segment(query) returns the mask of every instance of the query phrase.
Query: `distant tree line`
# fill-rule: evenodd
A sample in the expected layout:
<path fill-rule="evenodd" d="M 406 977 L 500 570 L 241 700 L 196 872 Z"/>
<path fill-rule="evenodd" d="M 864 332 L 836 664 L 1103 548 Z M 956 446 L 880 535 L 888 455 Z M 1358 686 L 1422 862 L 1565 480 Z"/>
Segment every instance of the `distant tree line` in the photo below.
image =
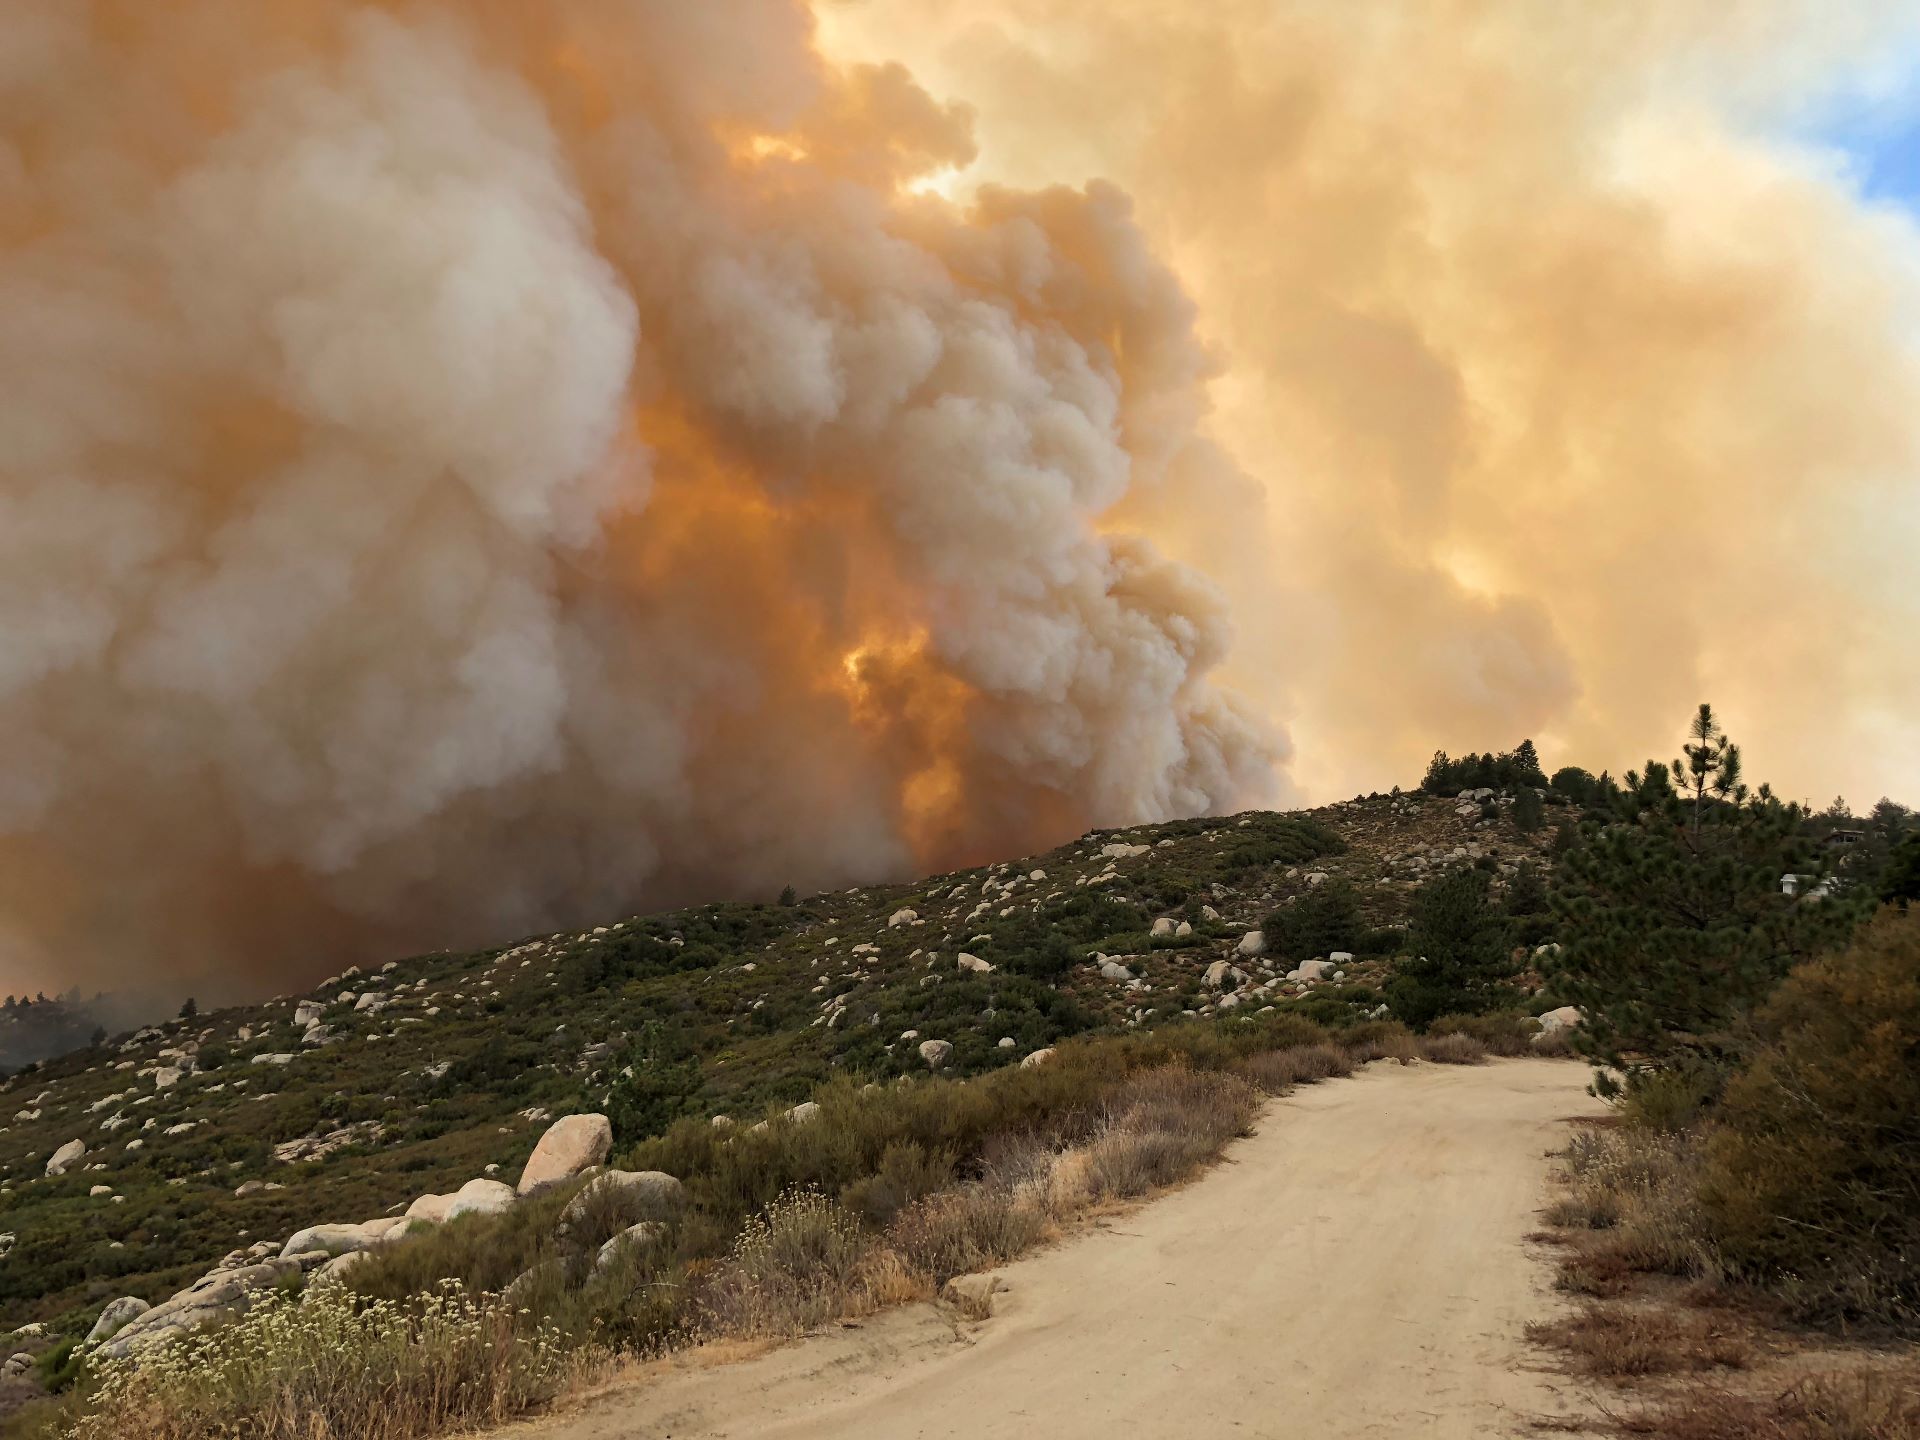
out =
<path fill-rule="evenodd" d="M 1545 787 L 1549 782 L 1542 771 L 1534 744 L 1529 738 L 1510 751 L 1501 753 L 1471 754 L 1456 758 L 1450 757 L 1444 750 L 1436 751 L 1422 780 L 1421 789 L 1433 794 L 1453 794 L 1465 790 L 1483 788 L 1502 790 L 1523 786 Z"/>

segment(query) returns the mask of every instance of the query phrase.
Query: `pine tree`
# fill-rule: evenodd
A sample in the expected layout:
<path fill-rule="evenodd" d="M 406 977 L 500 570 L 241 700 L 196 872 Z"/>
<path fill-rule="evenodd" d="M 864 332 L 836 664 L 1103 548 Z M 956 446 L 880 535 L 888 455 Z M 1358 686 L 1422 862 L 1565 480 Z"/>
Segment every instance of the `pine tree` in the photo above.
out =
<path fill-rule="evenodd" d="M 1536 789 L 1531 784 L 1523 784 L 1517 789 L 1511 815 L 1516 828 L 1522 835 L 1532 835 L 1539 830 L 1544 820 L 1544 806 Z"/>
<path fill-rule="evenodd" d="M 1539 761 L 1537 751 L 1531 739 L 1524 739 L 1510 757 L 1521 786 L 1545 785 L 1546 778 Z"/>
<path fill-rule="evenodd" d="M 1580 1043 L 1591 1059 L 1612 1069 L 1726 1067 L 1738 1052 L 1737 1026 L 1794 965 L 1845 938 L 1865 912 L 1867 896 L 1847 890 L 1826 898 L 1785 896 L 1780 883 L 1783 873 L 1815 874 L 1819 870 L 1803 832 L 1804 810 L 1777 801 L 1766 787 L 1751 795 L 1739 779 L 1739 752 L 1704 704 L 1693 721 L 1679 788 L 1667 768 L 1652 761 L 1606 804 L 1589 810 L 1580 842 L 1561 857 L 1555 888 L 1562 950 L 1549 967 L 1554 991 L 1587 1014 Z"/>
<path fill-rule="evenodd" d="M 1920 831 L 1905 836 L 1892 850 L 1881 879 L 1880 899 L 1905 909 L 1920 899 Z"/>
<path fill-rule="evenodd" d="M 1510 953 L 1507 925 L 1490 900 L 1489 875 L 1478 868 L 1459 868 L 1428 881 L 1416 895 L 1409 941 L 1414 957 L 1402 960 L 1387 991 L 1394 1013 L 1411 1025 L 1422 1028 L 1443 1015 L 1484 1013 L 1508 997 L 1505 983 L 1517 970 Z"/>
<path fill-rule="evenodd" d="M 1689 739 L 1682 747 L 1684 759 L 1674 763 L 1673 770 L 1681 789 L 1692 796 L 1693 808 L 1693 832 L 1696 843 L 1700 839 L 1708 795 L 1718 801 L 1738 803 L 1745 793 L 1741 778 L 1741 757 L 1739 749 L 1723 732 L 1708 703 L 1702 702 L 1689 728 Z"/>
<path fill-rule="evenodd" d="M 788 885 L 783 888 L 778 898 L 779 905 L 783 907 L 793 907 L 797 902 L 797 896 L 793 885 Z"/>
<path fill-rule="evenodd" d="M 190 996 L 180 1008 L 178 1015 L 181 1020 L 189 1021 L 197 1017 L 198 1013 L 197 1001 Z"/>
<path fill-rule="evenodd" d="M 1505 908 L 1510 916 L 1523 917 L 1547 914 L 1551 908 L 1550 894 L 1538 870 L 1531 862 L 1521 862 L 1509 884 L 1505 900 Z"/>

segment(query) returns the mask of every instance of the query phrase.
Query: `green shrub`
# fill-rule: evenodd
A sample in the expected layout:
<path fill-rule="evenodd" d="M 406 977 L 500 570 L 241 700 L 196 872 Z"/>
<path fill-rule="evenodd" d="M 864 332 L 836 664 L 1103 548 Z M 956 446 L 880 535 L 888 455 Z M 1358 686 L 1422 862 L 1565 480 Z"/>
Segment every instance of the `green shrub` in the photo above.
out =
<path fill-rule="evenodd" d="M 1358 897 L 1353 887 L 1345 881 L 1331 880 L 1300 895 L 1293 904 L 1274 911 L 1263 924 L 1268 944 L 1279 954 L 1299 959 L 1323 957 L 1334 951 L 1357 951 L 1363 930 Z"/>
<path fill-rule="evenodd" d="M 1737 1272 L 1780 1289 L 1803 1317 L 1834 1321 L 1862 1320 L 1920 1331 L 1920 915 L 1886 913 L 1842 953 L 1802 965 L 1785 981 L 1759 1018 L 1766 1044 L 1728 1082 L 1700 1196 L 1727 1261 Z"/>
<path fill-rule="evenodd" d="M 1642 1071 L 1633 1075 L 1620 1102 L 1621 1112 L 1630 1124 L 1661 1133 L 1673 1134 L 1688 1130 L 1700 1121 L 1720 1088 L 1721 1077 L 1710 1069 L 1690 1068 L 1659 1071 Z"/>

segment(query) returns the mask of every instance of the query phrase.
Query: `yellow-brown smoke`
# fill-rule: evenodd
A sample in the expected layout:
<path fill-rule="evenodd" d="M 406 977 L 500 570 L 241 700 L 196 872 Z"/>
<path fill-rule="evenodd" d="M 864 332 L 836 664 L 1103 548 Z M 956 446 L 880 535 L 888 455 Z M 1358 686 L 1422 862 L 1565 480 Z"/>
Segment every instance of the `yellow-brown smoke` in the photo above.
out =
<path fill-rule="evenodd" d="M 1156 548 L 1157 510 L 1243 481 L 1202 432 L 1210 367 L 1189 304 L 1112 187 L 989 192 L 962 210 L 919 186 L 974 157 L 969 110 L 930 96 L 900 66 L 827 63 L 799 0 L 475 0 L 342 5 L 335 0 L 12 0 L 0 13 L 0 989 L 216 975 L 238 990 L 405 945 L 475 942 L 655 902 L 843 884 L 1034 847 L 1085 828 L 1234 806 L 1274 793 L 1280 734 L 1211 682 L 1230 645 L 1221 591 Z"/>
<path fill-rule="evenodd" d="M 1143 229 L 1198 300 L 1201 332 L 1223 355 L 1218 435 L 1264 490 L 1268 505 L 1195 504 L 1193 490 L 1128 513 L 1224 585 L 1242 632 L 1230 678 L 1289 720 L 1302 787 L 1325 798 L 1409 780 L 1435 746 L 1475 750 L 1534 736 L 1550 761 L 1618 767 L 1670 755 L 1691 707 L 1710 698 L 1746 746 L 1750 771 L 1815 802 L 1920 793 L 1920 362 L 1920 238 L 1910 217 L 1862 203 L 1836 157 L 1787 143 L 1823 96 L 1914 52 L 1916 7 L 1907 0 L 1351 0 L 968 0 L 866 0 L 822 8 L 832 54 L 901 57 L 935 93 L 963 95 L 976 109 L 980 159 L 953 184 L 1109 177 L 1134 195 Z"/>

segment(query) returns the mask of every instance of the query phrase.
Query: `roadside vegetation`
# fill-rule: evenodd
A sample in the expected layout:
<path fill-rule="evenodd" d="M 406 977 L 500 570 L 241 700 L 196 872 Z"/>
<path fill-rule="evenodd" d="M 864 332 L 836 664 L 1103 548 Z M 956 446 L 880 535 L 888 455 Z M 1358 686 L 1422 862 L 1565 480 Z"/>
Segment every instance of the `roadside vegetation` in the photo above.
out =
<path fill-rule="evenodd" d="M 1617 1102 L 1613 1122 L 1577 1131 L 1562 1161 L 1562 1191 L 1546 1215 L 1561 1253 L 1559 1287 L 1581 1301 L 1574 1315 L 1530 1331 L 1579 1374 L 1620 1385 L 1631 1398 L 1617 1418 L 1621 1432 L 1691 1440 L 1739 1437 L 1884 1440 L 1920 1435 L 1920 1013 L 1920 912 L 1901 891 L 1907 837 L 1880 831 L 1913 816 L 1884 804 L 1867 831 L 1836 805 L 1823 819 L 1744 787 L 1737 750 L 1702 706 L 1681 762 L 1636 776 L 1607 794 L 1561 862 L 1559 908 L 1573 923 L 1548 981 L 1585 1010 L 1573 1042 L 1597 1065 L 1597 1091 Z M 1816 842 L 1841 828 L 1846 855 Z"/>
<path fill-rule="evenodd" d="M 115 1160 L 114 1242 L 104 1271 L 83 1259 L 104 1210 L 91 1173 L 32 1180 L 40 1244 L 0 1269 L 0 1299 L 64 1297 L 34 1362 L 46 1399 L 0 1433 L 125 1440 L 410 1440 L 526 1414 L 612 1361 L 724 1338 L 780 1339 L 906 1301 L 933 1299 L 981 1319 L 991 1293 L 950 1282 L 1017 1257 L 1093 1212 L 1185 1181 L 1248 1129 L 1263 1097 L 1342 1078 L 1369 1063 L 1483 1064 L 1500 1056 L 1579 1055 L 1618 1116 L 1575 1137 L 1551 1220 L 1564 1251 L 1561 1286 L 1589 1307 L 1534 1334 L 1583 1375 L 1644 1389 L 1627 1424 L 1688 1440 L 1712 1413 L 1762 1415 L 1752 1435 L 1906 1436 L 1883 1396 L 1911 1352 L 1893 1351 L 1763 1394 L 1783 1325 L 1898 1342 L 1920 1334 L 1920 994 L 1919 864 L 1911 813 L 1886 801 L 1869 817 L 1809 812 L 1745 784 L 1738 751 L 1703 706 L 1679 761 L 1622 777 L 1542 769 L 1532 747 L 1433 762 L 1426 792 L 1352 801 L 1350 841 L 1321 820 L 1262 815 L 1092 835 L 1045 858 L 871 892 L 686 911 L 472 956 L 427 956 L 377 986 L 388 1013 L 328 1000 L 329 1042 L 305 1051 L 285 1010 L 180 1019 L 140 1040 L 37 1067 L 11 1087 L 25 1113 L 118 1106 L 115 1056 L 197 1045 L 197 1068 L 145 1100 L 142 1124 L 170 1143 Z M 140 1363 L 90 1363 L 79 1344 L 100 1305 L 132 1275 L 163 1292 L 204 1269 L 205 1235 L 282 1235 L 314 1220 L 315 1195 L 238 1179 L 279 1173 L 272 1147 L 344 1138 L 303 1171 L 334 1214 L 373 1214 L 526 1154 L 552 1112 L 587 1109 L 611 1117 L 618 1169 L 676 1176 L 680 1199 L 577 1184 L 413 1235 Z M 1858 1413 L 1865 1428 L 1808 1429 L 1818 1416 Z"/>
<path fill-rule="evenodd" d="M 928 1077 L 877 1085 L 838 1079 L 814 1094 L 818 1110 L 798 1119 L 776 1110 L 761 1127 L 685 1120 L 615 1156 L 619 1169 L 668 1171 L 684 1180 L 684 1202 L 666 1209 L 586 1183 L 543 1194 L 499 1216 L 465 1216 L 255 1309 L 235 1324 L 182 1340 L 138 1364 L 104 1363 L 33 1426 L 80 1440 L 206 1440 L 243 1431 L 259 1440 L 409 1440 L 524 1414 L 619 1356 L 650 1355 L 713 1338 L 792 1338 L 826 1322 L 940 1296 L 976 1319 L 991 1302 L 947 1291 L 948 1281 L 1015 1258 L 1097 1208 L 1136 1200 L 1194 1175 L 1249 1129 L 1263 1097 L 1346 1076 L 1369 1061 L 1484 1061 L 1485 1049 L 1463 1032 L 1421 1039 L 1390 1020 L 1332 1029 L 1278 1015 L 1229 1027 L 1187 1024 L 1147 1034 L 1069 1041 L 1044 1063 L 967 1079 Z"/>

